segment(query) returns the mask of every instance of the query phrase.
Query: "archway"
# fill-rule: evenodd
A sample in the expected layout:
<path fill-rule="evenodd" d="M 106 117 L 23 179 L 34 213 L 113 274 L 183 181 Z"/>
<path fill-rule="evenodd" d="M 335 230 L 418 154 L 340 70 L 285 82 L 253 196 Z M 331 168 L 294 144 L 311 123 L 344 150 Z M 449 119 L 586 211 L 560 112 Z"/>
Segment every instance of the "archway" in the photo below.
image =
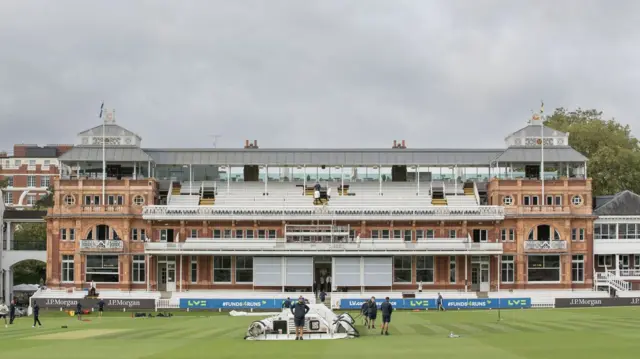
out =
<path fill-rule="evenodd" d="M 18 301 L 18 305 L 28 305 L 28 298 L 37 290 L 37 286 L 44 285 L 46 277 L 46 252 L 39 253 L 35 252 L 27 253 L 23 252 L 21 256 L 11 256 L 5 264 L 4 262 L 0 274 L 0 301 L 6 302 L 15 297 Z M 19 285 L 23 288 L 16 292 L 14 297 L 14 288 Z"/>
<path fill-rule="evenodd" d="M 90 240 L 119 240 L 121 239 L 115 229 L 109 226 L 104 224 L 100 224 L 92 228 L 88 231 L 85 239 Z"/>
<path fill-rule="evenodd" d="M 530 230 L 528 237 L 528 240 L 531 241 L 537 240 L 538 241 L 560 241 L 560 235 L 558 230 L 551 226 L 546 224 L 540 224 Z"/>

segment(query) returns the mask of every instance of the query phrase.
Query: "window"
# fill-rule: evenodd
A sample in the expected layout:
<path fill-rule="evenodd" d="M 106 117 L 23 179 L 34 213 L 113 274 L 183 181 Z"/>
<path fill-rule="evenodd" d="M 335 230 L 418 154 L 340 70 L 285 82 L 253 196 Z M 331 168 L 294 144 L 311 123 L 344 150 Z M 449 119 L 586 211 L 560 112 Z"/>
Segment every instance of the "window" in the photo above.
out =
<path fill-rule="evenodd" d="M 132 263 L 132 283 L 145 283 L 146 281 L 145 259 L 143 255 L 134 255 Z"/>
<path fill-rule="evenodd" d="M 595 224 L 594 227 L 594 239 L 616 239 L 616 224 Z"/>
<path fill-rule="evenodd" d="M 553 240 L 554 241 L 560 241 L 560 235 L 558 231 L 554 228 L 545 224 L 543 224 L 531 229 L 528 236 L 528 240 L 549 241 Z M 537 233 L 537 238 L 534 234 L 534 229 Z M 553 232 L 553 237 L 551 236 Z"/>
<path fill-rule="evenodd" d="M 27 175 L 27 187 L 36 187 L 36 176 L 29 175 L 28 177 Z"/>
<path fill-rule="evenodd" d="M 213 283 L 231 283 L 231 256 L 214 256 L 213 275 Z"/>
<path fill-rule="evenodd" d="M 545 200 L 545 205 L 547 206 L 551 206 L 553 205 L 553 201 L 554 199 L 553 195 L 546 195 Z"/>
<path fill-rule="evenodd" d="M 640 239 L 640 226 L 636 224 L 632 223 L 624 224 L 626 223 L 620 223 L 622 224 L 618 224 L 618 238 L 621 239 Z"/>
<path fill-rule="evenodd" d="M 29 164 L 28 162 L 29 167 L 35 167 L 36 165 L 36 160 L 29 160 Z"/>
<path fill-rule="evenodd" d="M 198 235 L 198 229 L 191 229 L 190 234 L 190 238 L 196 238 L 200 237 Z"/>
<path fill-rule="evenodd" d="M 72 255 L 63 255 L 62 258 L 62 276 L 61 281 L 64 283 L 70 283 L 74 282 L 74 256 Z"/>
<path fill-rule="evenodd" d="M 584 282 L 584 256 L 582 255 L 573 255 L 572 258 L 572 282 Z"/>
<path fill-rule="evenodd" d="M 449 281 L 451 284 L 455 284 L 457 275 L 456 274 L 456 257 L 454 256 L 450 256 L 449 261 Z"/>
<path fill-rule="evenodd" d="M 243 239 L 244 237 L 244 231 L 241 229 L 237 229 L 236 231 L 235 229 L 235 234 L 234 238 L 239 239 Z"/>
<path fill-rule="evenodd" d="M 131 239 L 134 241 L 139 241 L 137 240 L 144 241 L 146 238 L 146 229 L 134 228 L 133 227 L 131 235 Z"/>
<path fill-rule="evenodd" d="M 253 283 L 253 256 L 237 256 L 236 259 L 236 274 L 235 283 Z"/>
<path fill-rule="evenodd" d="M 408 256 L 395 256 L 394 259 L 394 283 L 411 283 L 412 279 L 412 257 Z"/>
<path fill-rule="evenodd" d="M 530 255 L 528 258 L 528 282 L 556 282 L 560 280 L 560 256 L 556 255 Z"/>
<path fill-rule="evenodd" d="M 43 169 L 47 169 L 50 165 L 50 160 L 44 160 Z"/>
<path fill-rule="evenodd" d="M 232 234 L 231 236 L 232 231 L 229 229 L 225 229 L 224 232 L 224 238 L 232 238 Z"/>
<path fill-rule="evenodd" d="M 9 187 L 13 187 L 14 185 L 14 180 L 13 176 L 9 176 L 5 178 L 7 178 L 7 186 Z"/>
<path fill-rule="evenodd" d="M 583 228 L 572 228 L 571 235 L 571 240 L 574 241 L 584 241 L 585 231 L 585 229 Z"/>
<path fill-rule="evenodd" d="M 636 254 L 635 256 L 634 254 L 634 269 L 636 270 L 640 270 L 640 255 Z"/>
<path fill-rule="evenodd" d="M 71 228 L 69 229 L 68 230 L 68 238 L 70 241 L 74 241 L 76 239 L 75 232 L 76 234 L 75 228 Z"/>
<path fill-rule="evenodd" d="M 417 281 L 420 282 L 420 281 L 428 283 L 433 283 L 435 278 L 434 273 L 434 256 L 418 256 L 416 263 L 416 273 Z"/>
<path fill-rule="evenodd" d="M 108 195 L 107 197 L 108 201 L 108 205 L 120 205 L 120 206 L 124 204 L 124 197 L 121 195 Z"/>
<path fill-rule="evenodd" d="M 427 239 L 431 239 L 435 238 L 435 231 L 432 229 L 427 229 L 426 232 L 426 237 Z"/>
<path fill-rule="evenodd" d="M 537 206 L 541 204 L 539 202 L 539 197 L 537 196 L 531 196 L 531 202 L 533 206 Z"/>
<path fill-rule="evenodd" d="M 448 237 L 451 238 L 456 238 L 456 234 L 457 234 L 455 229 L 450 229 L 448 232 Z"/>
<path fill-rule="evenodd" d="M 222 238 L 222 231 L 219 229 L 214 229 L 213 232 L 213 238 Z"/>
<path fill-rule="evenodd" d="M 246 238 L 249 239 L 253 239 L 254 237 L 255 231 L 251 229 L 247 230 L 246 231 Z"/>
<path fill-rule="evenodd" d="M 555 205 L 558 206 L 562 206 L 562 196 L 560 195 L 556 195 L 555 198 Z"/>
<path fill-rule="evenodd" d="M 404 230 L 404 241 L 407 242 L 411 242 L 413 238 L 412 234 L 412 230 Z"/>
<path fill-rule="evenodd" d="M 21 160 L 15 160 L 14 163 L 15 167 L 19 167 L 18 168 L 22 165 Z"/>
<path fill-rule="evenodd" d="M 371 233 L 371 237 L 372 239 L 376 239 L 380 238 L 380 231 L 378 230 L 372 230 Z"/>
<path fill-rule="evenodd" d="M 27 198 L 27 205 L 31 205 L 31 206 L 35 205 L 36 201 L 36 196 L 34 195 L 28 195 Z"/>
<path fill-rule="evenodd" d="M 511 241 L 511 242 L 515 240 L 515 229 L 513 228 L 505 228 L 501 229 L 501 241 Z"/>
<path fill-rule="evenodd" d="M 88 206 L 93 205 L 100 205 L 101 201 L 100 200 L 100 196 L 94 195 L 86 195 L 85 198 L 84 205 Z"/>
<path fill-rule="evenodd" d="M 598 266 L 601 267 L 612 267 L 613 265 L 613 255 L 599 255 L 597 256 Z"/>
<path fill-rule="evenodd" d="M 50 177 L 48 176 L 40 176 L 40 187 L 49 187 L 50 185 Z"/>
<path fill-rule="evenodd" d="M 74 205 L 75 203 L 75 197 L 72 195 L 65 195 L 64 200 L 65 205 L 70 206 Z"/>
<path fill-rule="evenodd" d="M 513 283 L 515 275 L 515 264 L 513 255 L 503 255 L 501 263 L 501 283 Z"/>
<path fill-rule="evenodd" d="M 513 204 L 513 197 L 509 195 L 503 197 L 503 204 L 507 206 L 509 206 Z"/>
<path fill-rule="evenodd" d="M 381 238 L 384 239 L 389 239 L 390 237 L 390 230 L 382 230 L 381 233 L 382 233 Z"/>
<path fill-rule="evenodd" d="M 268 230 L 268 235 L 269 237 L 267 238 L 271 239 L 275 239 L 277 234 L 277 231 L 275 229 L 272 229 Z"/>
<path fill-rule="evenodd" d="M 425 231 L 420 229 L 419 229 L 417 230 L 416 231 L 416 240 L 424 239 L 425 237 Z"/>
<path fill-rule="evenodd" d="M 93 281 L 99 283 L 119 283 L 119 266 L 118 255 L 86 255 L 87 262 L 86 267 L 86 277 L 85 281 L 89 282 Z"/>
<path fill-rule="evenodd" d="M 576 196 L 573 196 L 571 201 L 574 206 L 578 206 L 582 204 L 582 197 L 578 195 L 574 195 Z"/>
<path fill-rule="evenodd" d="M 133 201 L 136 206 L 142 206 L 145 202 L 144 197 L 138 195 L 136 196 L 135 196 Z"/>
<path fill-rule="evenodd" d="M 67 229 L 65 228 L 61 228 L 60 231 L 60 239 L 63 240 L 67 240 L 68 236 L 67 238 Z"/>
<path fill-rule="evenodd" d="M 394 230 L 393 233 L 393 239 L 401 239 L 402 237 L 402 231 L 400 230 Z"/>
<path fill-rule="evenodd" d="M 531 200 L 530 196 L 524 196 L 523 199 L 523 205 L 527 206 L 530 205 L 531 205 Z"/>
<path fill-rule="evenodd" d="M 190 282 L 193 283 L 197 283 L 198 281 L 198 257 L 196 256 L 191 256 L 190 259 Z"/>
<path fill-rule="evenodd" d="M 266 237 L 266 231 L 263 229 L 259 229 L 258 232 L 258 239 L 265 239 Z"/>
<path fill-rule="evenodd" d="M 13 193 L 11 192 L 4 192 L 4 203 L 7 204 L 13 204 Z"/>
<path fill-rule="evenodd" d="M 473 229 L 472 232 L 472 241 L 475 243 L 486 242 L 488 238 L 488 231 L 485 229 Z"/>

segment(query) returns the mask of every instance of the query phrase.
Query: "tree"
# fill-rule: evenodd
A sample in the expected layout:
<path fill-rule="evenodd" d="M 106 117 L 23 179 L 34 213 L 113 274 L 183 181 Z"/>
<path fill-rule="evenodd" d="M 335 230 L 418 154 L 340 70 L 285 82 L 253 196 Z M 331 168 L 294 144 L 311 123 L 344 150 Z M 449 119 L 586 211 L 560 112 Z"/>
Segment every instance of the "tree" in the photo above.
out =
<path fill-rule="evenodd" d="M 44 279 L 46 275 L 46 264 L 43 262 L 35 260 L 25 260 L 16 264 L 12 267 L 13 275 L 13 285 L 24 284 L 40 284 Z"/>
<path fill-rule="evenodd" d="M 8 178 L 4 178 L 0 179 L 0 190 L 5 189 L 8 185 Z"/>
<path fill-rule="evenodd" d="M 34 209 L 40 210 L 53 207 L 54 205 L 54 192 L 53 187 L 50 186 L 48 189 L 47 194 L 39 198 L 34 205 Z"/>
<path fill-rule="evenodd" d="M 586 110 L 578 109 L 574 111 L 568 111 L 563 108 L 559 108 L 545 122 L 546 126 L 564 132 L 569 132 L 569 144 L 589 159 L 587 173 L 593 180 L 593 195 L 600 195 L 614 194 L 627 189 L 640 194 L 640 152 L 639 141 L 631 133 L 631 127 L 622 125 L 614 119 L 602 119 L 602 112 L 595 110 Z"/>
<path fill-rule="evenodd" d="M 47 234 L 46 223 L 20 223 L 16 225 L 15 231 L 13 235 L 13 239 L 17 242 L 40 242 L 38 241 L 46 242 Z"/>

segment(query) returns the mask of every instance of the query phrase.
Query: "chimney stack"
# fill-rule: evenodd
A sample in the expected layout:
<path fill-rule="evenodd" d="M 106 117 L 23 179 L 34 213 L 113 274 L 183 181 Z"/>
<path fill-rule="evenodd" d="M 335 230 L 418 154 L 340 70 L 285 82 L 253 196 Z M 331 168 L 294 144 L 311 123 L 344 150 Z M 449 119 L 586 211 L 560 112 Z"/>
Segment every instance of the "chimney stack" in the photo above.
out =
<path fill-rule="evenodd" d="M 245 140 L 245 144 L 244 148 L 249 148 L 249 140 Z"/>
<path fill-rule="evenodd" d="M 402 148 L 406 148 L 405 141 L 406 140 L 402 140 Z"/>
<path fill-rule="evenodd" d="M 258 148 L 258 144 L 257 140 L 254 140 L 254 145 L 253 143 L 254 147 L 254 148 Z"/>
<path fill-rule="evenodd" d="M 397 140 L 394 140 L 393 143 L 393 147 L 391 148 L 396 148 L 397 146 Z"/>

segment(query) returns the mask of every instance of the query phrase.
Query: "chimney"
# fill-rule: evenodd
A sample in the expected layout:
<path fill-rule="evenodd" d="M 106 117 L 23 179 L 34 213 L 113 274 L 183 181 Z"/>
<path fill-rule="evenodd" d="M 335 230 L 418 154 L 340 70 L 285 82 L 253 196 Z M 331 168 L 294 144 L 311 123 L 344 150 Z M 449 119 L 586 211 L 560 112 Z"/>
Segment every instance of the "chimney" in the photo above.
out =
<path fill-rule="evenodd" d="M 406 148 L 405 141 L 406 140 L 402 140 L 402 148 Z"/>
<path fill-rule="evenodd" d="M 244 148 L 249 148 L 249 140 L 245 140 L 245 144 Z"/>
<path fill-rule="evenodd" d="M 3 151 L 0 151 L 0 158 L 8 158 L 8 156 L 7 152 Z"/>
<path fill-rule="evenodd" d="M 257 140 L 254 140 L 254 148 L 258 148 L 258 144 Z"/>
<path fill-rule="evenodd" d="M 394 140 L 393 143 L 393 147 L 391 148 L 396 148 L 397 146 L 397 140 Z"/>

